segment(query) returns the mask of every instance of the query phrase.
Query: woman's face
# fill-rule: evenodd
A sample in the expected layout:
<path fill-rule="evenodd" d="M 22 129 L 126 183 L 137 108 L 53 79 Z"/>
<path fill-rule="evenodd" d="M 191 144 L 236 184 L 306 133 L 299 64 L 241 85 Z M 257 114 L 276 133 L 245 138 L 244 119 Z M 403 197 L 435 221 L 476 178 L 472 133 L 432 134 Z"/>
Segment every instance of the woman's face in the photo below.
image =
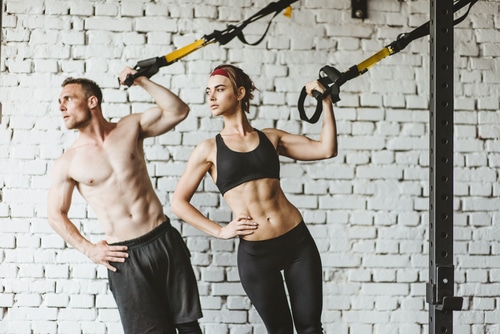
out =
<path fill-rule="evenodd" d="M 241 109 L 240 100 L 235 93 L 232 83 L 228 77 L 221 75 L 214 75 L 209 78 L 206 90 L 206 93 L 209 107 L 213 116 L 226 115 L 233 113 Z"/>

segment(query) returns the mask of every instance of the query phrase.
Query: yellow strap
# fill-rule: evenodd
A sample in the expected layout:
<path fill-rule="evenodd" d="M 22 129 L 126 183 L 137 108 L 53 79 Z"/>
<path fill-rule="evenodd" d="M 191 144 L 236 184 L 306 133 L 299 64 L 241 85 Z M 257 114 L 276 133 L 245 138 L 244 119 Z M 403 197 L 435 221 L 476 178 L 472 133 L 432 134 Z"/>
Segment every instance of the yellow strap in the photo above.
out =
<path fill-rule="evenodd" d="M 209 44 L 215 42 L 215 40 L 208 41 L 204 39 L 200 39 L 188 45 L 174 51 L 164 56 L 165 59 L 168 65 L 169 64 L 178 60 L 184 57 L 200 48 Z M 284 15 L 287 17 L 291 17 L 292 13 L 292 7 L 288 6 L 285 10 Z"/>
<path fill-rule="evenodd" d="M 365 72 L 366 71 L 375 64 L 384 58 L 392 54 L 391 50 L 387 47 L 386 47 L 372 56 L 362 62 L 358 65 L 357 66 L 360 74 Z"/>
<path fill-rule="evenodd" d="M 188 45 L 174 51 L 164 56 L 168 64 L 177 60 L 189 54 L 206 45 L 207 44 L 211 43 L 213 41 L 207 41 L 203 39 L 200 39 Z"/>

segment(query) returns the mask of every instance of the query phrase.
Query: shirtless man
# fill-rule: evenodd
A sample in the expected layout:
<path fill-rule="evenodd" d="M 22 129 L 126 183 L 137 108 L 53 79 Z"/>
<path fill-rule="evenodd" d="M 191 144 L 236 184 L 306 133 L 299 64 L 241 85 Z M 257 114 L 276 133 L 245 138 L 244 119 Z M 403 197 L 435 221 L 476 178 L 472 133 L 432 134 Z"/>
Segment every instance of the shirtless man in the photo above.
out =
<path fill-rule="evenodd" d="M 52 182 L 48 196 L 48 218 L 50 226 L 69 244 L 95 262 L 108 268 L 110 288 L 117 303 L 125 333 L 138 334 L 152 331 L 166 333 L 193 333 L 202 333 L 197 320 L 202 316 L 196 280 L 191 265 L 188 251 L 178 231 L 170 225 L 148 175 L 143 146 L 144 139 L 166 133 L 187 117 L 190 108 L 168 89 L 157 84 L 145 77 L 137 77 L 133 84 L 140 87 L 150 94 L 156 104 L 142 113 L 127 115 L 116 123 L 107 121 L 101 111 L 102 93 L 98 85 L 91 80 L 69 78 L 64 81 L 59 99 L 59 107 L 66 129 L 78 130 L 79 135 L 75 141 L 53 165 Z M 94 244 L 84 237 L 68 216 L 73 192 L 76 187 L 95 213 L 105 235 L 105 239 Z M 121 83 L 136 71 L 127 67 L 120 74 Z"/>

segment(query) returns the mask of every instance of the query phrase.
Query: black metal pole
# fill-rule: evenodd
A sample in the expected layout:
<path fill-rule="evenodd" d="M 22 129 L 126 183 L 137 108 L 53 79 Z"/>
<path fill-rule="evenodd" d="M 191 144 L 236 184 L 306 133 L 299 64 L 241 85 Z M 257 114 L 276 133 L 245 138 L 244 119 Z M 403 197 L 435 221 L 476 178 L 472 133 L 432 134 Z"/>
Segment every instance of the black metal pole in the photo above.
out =
<path fill-rule="evenodd" d="M 427 286 L 427 301 L 429 305 L 429 334 L 453 334 L 453 311 L 462 309 L 462 298 L 454 297 L 453 210 L 453 155 L 454 139 L 453 135 L 454 119 L 454 59 L 453 0 L 430 0 L 430 129 L 430 142 L 429 155 L 430 159 L 429 178 L 429 282 Z"/>

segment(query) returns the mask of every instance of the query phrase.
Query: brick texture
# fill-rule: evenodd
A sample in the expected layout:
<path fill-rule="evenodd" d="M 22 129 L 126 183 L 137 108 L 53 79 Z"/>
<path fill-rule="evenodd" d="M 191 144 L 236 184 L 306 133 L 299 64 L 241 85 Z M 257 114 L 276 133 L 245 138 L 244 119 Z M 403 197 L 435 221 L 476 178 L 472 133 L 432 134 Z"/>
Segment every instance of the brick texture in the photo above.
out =
<path fill-rule="evenodd" d="M 0 100 L 4 108 L 0 128 L 0 333 L 122 333 L 118 312 L 108 287 L 106 271 L 66 245 L 47 224 L 46 199 L 53 162 L 76 137 L 62 125 L 56 101 L 62 80 L 68 76 L 86 76 L 98 82 L 104 90 L 104 115 L 112 119 L 144 110 L 152 101 L 136 87 L 126 90 L 117 88 L 117 74 L 126 65 L 133 66 L 139 60 L 166 54 L 230 24 L 237 24 L 270 2 L 259 0 L 181 0 L 90 1 L 44 0 L 35 1 L 3 0 L 1 37 Z M 420 334 L 428 332 L 425 287 L 428 276 L 428 151 L 429 51 L 428 38 L 422 38 L 395 55 L 382 60 L 362 76 L 344 84 L 336 109 L 339 137 L 339 156 L 331 160 L 315 162 L 295 162 L 282 158 L 282 184 L 291 201 L 300 209 L 317 242 L 323 260 L 324 282 L 324 326 L 327 333 L 353 334 L 392 333 Z M 429 4 L 428 0 L 369 0 L 368 20 L 351 19 L 350 1 L 311 0 L 295 2 L 292 18 L 277 15 L 264 41 L 257 46 L 246 46 L 236 39 L 226 45 L 212 44 L 159 71 L 154 80 L 171 88 L 192 106 L 190 116 L 172 132 L 146 142 L 145 150 L 150 175 L 166 211 L 187 242 L 199 284 L 204 313 L 201 323 L 205 334 L 260 334 L 266 331 L 240 284 L 236 264 L 236 240 L 214 240 L 180 221 L 169 210 L 169 200 L 192 149 L 201 140 L 215 135 L 222 127 L 221 119 L 212 119 L 205 104 L 204 89 L 209 71 L 220 63 L 235 63 L 252 76 L 259 90 L 250 109 L 254 127 L 272 127 L 316 137 L 321 128 L 298 120 L 297 100 L 305 81 L 316 78 L 322 65 L 329 64 L 343 71 L 367 58 L 404 33 L 428 20 Z M 464 297 L 464 310 L 455 314 L 455 334 L 498 333 L 500 298 L 500 104 L 500 23 L 498 16 L 500 5 L 496 0 L 481 0 L 473 7 L 468 18 L 455 28 L 455 237 L 456 295 Z M 193 201 L 203 212 L 222 223 L 231 220 L 231 212 L 208 177 L 202 184 Z M 70 215 L 84 235 L 95 242 L 102 237 L 97 221 L 83 199 L 76 192 Z M 249 26 L 245 31 L 248 41 L 256 41 L 265 28 L 266 18 Z"/>

